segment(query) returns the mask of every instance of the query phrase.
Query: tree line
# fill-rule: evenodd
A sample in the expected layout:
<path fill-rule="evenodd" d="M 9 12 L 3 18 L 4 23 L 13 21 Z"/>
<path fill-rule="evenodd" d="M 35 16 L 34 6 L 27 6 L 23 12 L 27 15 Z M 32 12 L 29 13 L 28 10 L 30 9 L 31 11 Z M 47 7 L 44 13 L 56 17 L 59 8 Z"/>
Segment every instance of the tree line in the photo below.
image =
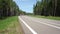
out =
<path fill-rule="evenodd" d="M 60 16 L 60 0 L 40 0 L 42 1 L 36 1 L 38 2 L 34 5 L 33 12 L 34 10 L 34 15 L 38 15 L 49 16 Z"/>
<path fill-rule="evenodd" d="M 19 10 L 19 8 L 16 3 L 12 0 L 0 0 L 0 19 L 11 16 L 14 16 L 20 14 L 21 10 Z"/>

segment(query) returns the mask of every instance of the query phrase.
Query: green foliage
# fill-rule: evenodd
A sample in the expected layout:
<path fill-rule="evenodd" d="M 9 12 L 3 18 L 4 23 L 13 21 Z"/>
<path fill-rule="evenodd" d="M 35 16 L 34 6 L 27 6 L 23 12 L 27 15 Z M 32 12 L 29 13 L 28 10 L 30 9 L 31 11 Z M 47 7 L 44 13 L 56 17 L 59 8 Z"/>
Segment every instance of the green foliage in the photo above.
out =
<path fill-rule="evenodd" d="M 17 20 L 17 16 L 12 16 L 14 17 L 8 17 L 7 19 L 1 20 L 0 21 L 0 31 L 7 28 L 9 25 L 10 24 L 15 21 Z"/>
<path fill-rule="evenodd" d="M 5 17 L 18 15 L 20 10 L 19 9 L 16 3 L 12 0 L 0 0 L 0 19 L 1 19 Z"/>
<path fill-rule="evenodd" d="M 34 6 L 33 11 L 34 9 L 34 13 L 35 15 L 39 15 L 50 16 L 60 16 L 60 9 L 59 11 L 60 7 L 60 3 L 59 0 L 40 0 L 42 1 L 37 1 L 37 2 Z"/>
<path fill-rule="evenodd" d="M 60 20 L 60 17 L 49 16 L 45 17 L 47 16 L 35 15 L 28 15 L 30 16 L 40 18 L 48 19 L 55 20 Z"/>

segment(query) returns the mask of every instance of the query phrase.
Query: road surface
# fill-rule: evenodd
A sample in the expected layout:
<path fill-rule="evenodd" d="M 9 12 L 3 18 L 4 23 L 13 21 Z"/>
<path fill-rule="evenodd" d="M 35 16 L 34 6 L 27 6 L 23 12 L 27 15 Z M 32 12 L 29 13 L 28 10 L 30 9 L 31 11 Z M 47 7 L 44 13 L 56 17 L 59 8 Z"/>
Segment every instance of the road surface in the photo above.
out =
<path fill-rule="evenodd" d="M 20 22 L 25 33 L 26 34 L 60 34 L 60 21 L 54 20 L 45 19 L 41 18 L 37 18 L 28 16 L 19 16 L 19 18 L 21 22 Z"/>

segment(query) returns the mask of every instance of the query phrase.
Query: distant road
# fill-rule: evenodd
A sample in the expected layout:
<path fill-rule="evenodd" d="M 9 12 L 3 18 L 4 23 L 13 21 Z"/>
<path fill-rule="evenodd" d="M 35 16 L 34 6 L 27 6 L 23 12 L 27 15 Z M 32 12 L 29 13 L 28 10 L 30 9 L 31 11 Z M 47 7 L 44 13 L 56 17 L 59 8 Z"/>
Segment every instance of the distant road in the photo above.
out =
<path fill-rule="evenodd" d="M 27 16 L 19 16 L 19 18 L 21 22 L 20 22 L 25 33 L 26 34 L 60 34 L 60 21 L 52 20 L 40 18 L 38 18 Z"/>

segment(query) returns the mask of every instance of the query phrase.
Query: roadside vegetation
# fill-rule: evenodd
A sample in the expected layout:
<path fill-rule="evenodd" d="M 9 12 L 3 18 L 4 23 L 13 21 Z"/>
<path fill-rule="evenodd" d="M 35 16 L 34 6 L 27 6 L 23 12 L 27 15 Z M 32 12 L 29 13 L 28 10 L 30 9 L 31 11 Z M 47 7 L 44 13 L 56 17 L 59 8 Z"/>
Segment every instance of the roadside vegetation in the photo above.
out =
<path fill-rule="evenodd" d="M 2 19 L 12 16 L 21 15 L 19 14 L 24 13 L 22 10 L 20 10 L 18 6 L 15 2 L 16 1 L 10 0 L 0 0 L 0 19 Z"/>
<path fill-rule="evenodd" d="M 23 31 L 21 26 L 18 20 L 18 17 L 16 16 L 11 16 L 13 17 L 9 17 L 3 20 L 0 20 L 0 34 L 23 34 Z"/>
<path fill-rule="evenodd" d="M 47 16 L 49 17 L 47 18 L 50 18 L 49 16 L 53 16 L 51 18 L 53 19 L 57 18 L 56 17 L 56 15 L 57 17 L 58 15 L 57 20 L 59 16 L 60 17 L 60 0 L 40 0 L 42 1 L 37 0 L 37 3 L 35 4 L 33 9 L 34 15 Z"/>
<path fill-rule="evenodd" d="M 40 18 L 50 19 L 55 20 L 60 20 L 60 17 L 49 16 L 45 16 L 35 15 L 28 15 L 28 16 Z"/>
<path fill-rule="evenodd" d="M 22 10 L 20 10 L 18 6 L 15 2 L 16 1 L 10 0 L 0 0 L 0 34 L 23 34 L 22 28 L 18 20 L 18 17 L 17 16 L 24 13 Z"/>
<path fill-rule="evenodd" d="M 60 20 L 60 0 L 40 0 L 42 1 L 37 0 L 36 4 L 34 5 L 33 6 L 33 15 L 29 15 L 35 17 L 44 18 L 56 20 Z"/>

